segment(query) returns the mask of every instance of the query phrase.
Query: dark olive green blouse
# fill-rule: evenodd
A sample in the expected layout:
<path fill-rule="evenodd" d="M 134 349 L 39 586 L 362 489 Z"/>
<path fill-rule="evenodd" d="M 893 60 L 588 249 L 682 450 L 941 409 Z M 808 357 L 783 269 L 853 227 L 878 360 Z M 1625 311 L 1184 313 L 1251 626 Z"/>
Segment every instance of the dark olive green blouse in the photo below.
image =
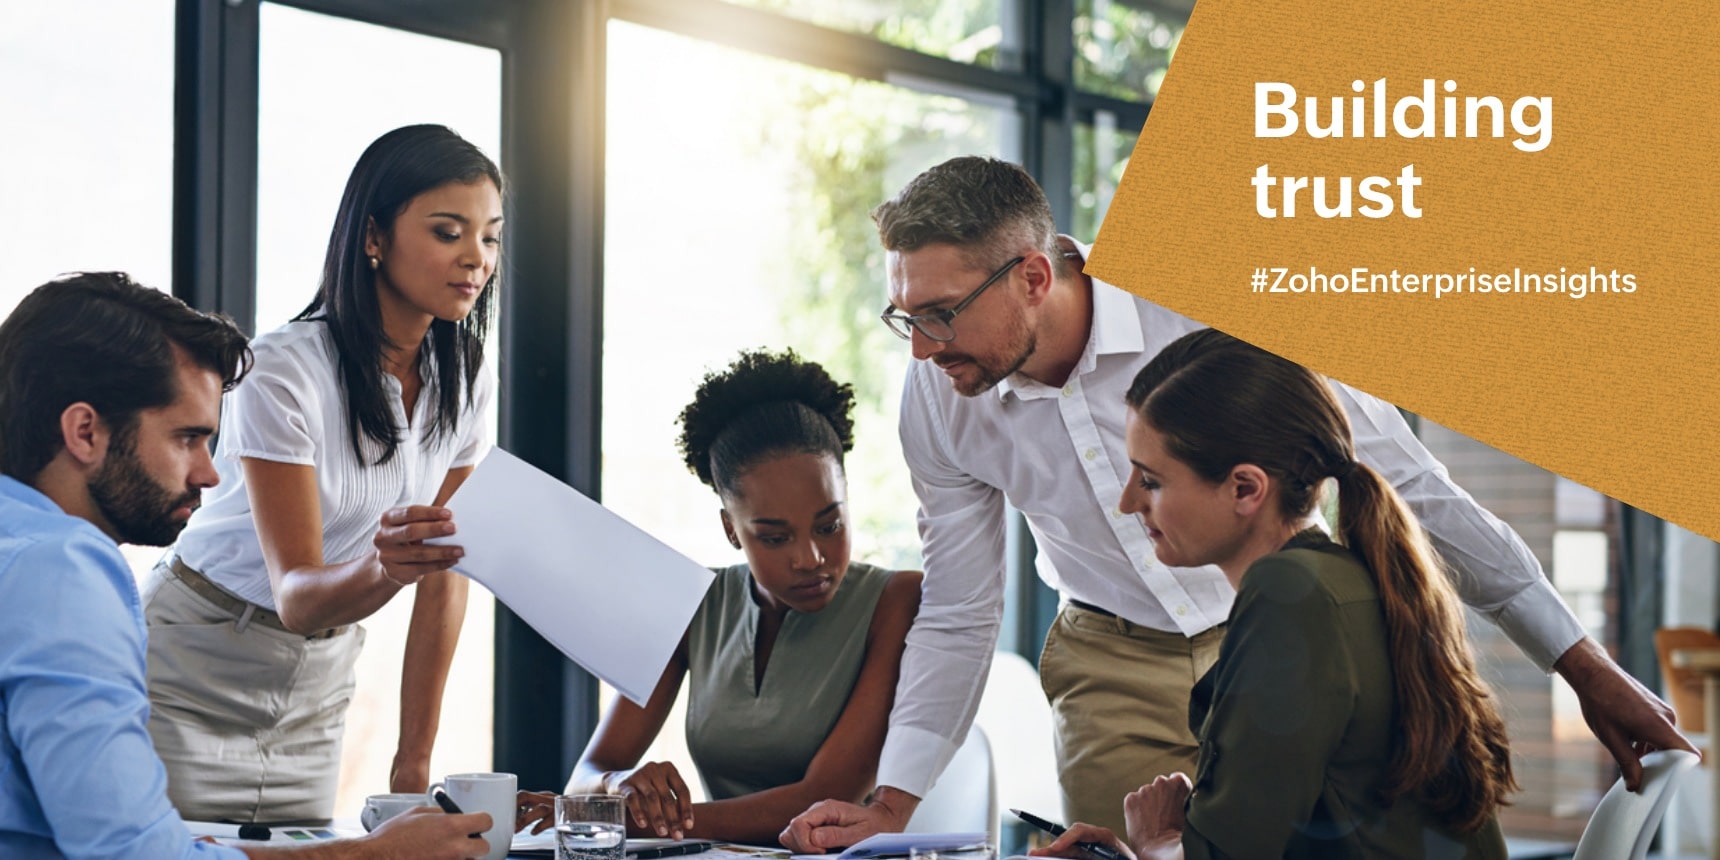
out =
<path fill-rule="evenodd" d="M 832 601 L 818 613 L 788 612 L 779 630 L 759 686 L 755 690 L 754 653 L 760 609 L 752 598 L 752 578 L 747 564 L 721 569 L 689 626 L 687 735 L 689 751 L 712 800 L 732 798 L 799 781 L 845 708 L 865 658 L 867 638 L 875 608 L 892 572 L 858 562 L 851 563 Z"/>
<path fill-rule="evenodd" d="M 1200 739 L 1200 754 L 1182 843 L 1190 860 L 1209 858 L 1506 858 L 1496 817 L 1470 836 L 1460 837 L 1440 828 L 1414 798 L 1401 798 L 1387 809 L 1375 795 L 1389 762 L 1393 741 L 1394 688 L 1384 620 L 1374 579 L 1354 555 L 1316 531 L 1299 534 L 1285 548 L 1254 563 L 1242 579 L 1218 662 L 1192 691 L 1190 727 Z"/>

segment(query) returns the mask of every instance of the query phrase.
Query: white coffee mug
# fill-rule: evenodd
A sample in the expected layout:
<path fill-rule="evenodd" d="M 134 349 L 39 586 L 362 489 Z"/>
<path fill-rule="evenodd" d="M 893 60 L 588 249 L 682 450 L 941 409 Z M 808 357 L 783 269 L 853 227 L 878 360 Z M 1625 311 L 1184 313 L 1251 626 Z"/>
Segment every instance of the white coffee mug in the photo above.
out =
<path fill-rule="evenodd" d="M 482 833 L 490 849 L 483 860 L 504 860 L 510 849 L 514 832 L 517 788 L 517 775 L 506 773 L 469 773 L 449 775 L 441 782 L 431 786 L 432 792 L 440 786 L 463 813 L 486 812 L 492 817 L 492 828 Z"/>
<path fill-rule="evenodd" d="M 408 810 L 433 804 L 426 794 L 402 793 L 372 795 L 366 798 L 365 805 L 360 817 L 360 822 L 366 832 L 373 831 L 383 823 Z"/>

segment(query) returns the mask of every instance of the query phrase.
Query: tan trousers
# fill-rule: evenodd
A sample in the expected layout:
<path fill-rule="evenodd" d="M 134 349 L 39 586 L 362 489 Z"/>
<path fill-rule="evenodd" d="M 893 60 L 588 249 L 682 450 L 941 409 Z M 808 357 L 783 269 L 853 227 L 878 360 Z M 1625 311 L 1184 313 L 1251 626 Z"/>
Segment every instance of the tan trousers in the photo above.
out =
<path fill-rule="evenodd" d="M 208 821 L 273 822 L 325 820 L 333 817 L 345 713 L 354 689 L 354 664 L 363 643 L 363 629 L 354 624 L 332 637 L 311 639 L 251 622 L 242 628 L 234 612 L 215 605 L 158 565 L 146 582 L 143 595 L 148 628 L 147 679 L 152 708 L 148 725 L 156 750 L 167 768 L 169 797 L 183 818 Z"/>
<path fill-rule="evenodd" d="M 1217 661 L 1223 626 L 1192 637 L 1151 630 L 1128 621 L 1065 605 L 1048 633 L 1040 663 L 1041 682 L 1053 710 L 1056 733 L 1056 752 L 1066 820 L 1098 824 L 1124 835 L 1123 796 L 1160 775 L 1180 771 L 1192 773 L 1198 751 L 1197 740 L 1187 727 L 1190 689 Z"/>

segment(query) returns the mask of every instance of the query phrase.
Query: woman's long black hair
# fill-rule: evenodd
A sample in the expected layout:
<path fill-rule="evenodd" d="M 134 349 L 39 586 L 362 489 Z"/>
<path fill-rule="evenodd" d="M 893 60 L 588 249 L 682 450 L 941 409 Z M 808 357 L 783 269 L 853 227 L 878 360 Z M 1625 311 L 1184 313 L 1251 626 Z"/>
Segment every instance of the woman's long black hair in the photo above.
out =
<path fill-rule="evenodd" d="M 360 461 L 367 461 L 365 439 L 381 449 L 373 464 L 387 463 L 398 449 L 400 433 L 384 388 L 384 351 L 394 346 L 384 333 L 376 289 L 376 274 L 365 252 L 367 230 L 372 222 L 379 235 L 390 235 L 398 215 L 418 195 L 451 182 L 466 183 L 489 179 L 501 193 L 505 188 L 500 170 L 483 152 L 445 126 L 424 124 L 398 128 L 381 136 L 363 151 L 345 187 L 327 248 L 322 277 L 316 297 L 294 320 L 322 320 L 327 324 L 335 346 L 346 408 L 349 440 Z M 482 367 L 485 336 L 494 306 L 496 277 L 494 273 L 469 314 L 458 323 L 434 319 L 420 349 L 418 367 L 435 369 L 436 408 L 428 430 L 433 439 L 454 434 L 462 406 L 470 405 Z"/>

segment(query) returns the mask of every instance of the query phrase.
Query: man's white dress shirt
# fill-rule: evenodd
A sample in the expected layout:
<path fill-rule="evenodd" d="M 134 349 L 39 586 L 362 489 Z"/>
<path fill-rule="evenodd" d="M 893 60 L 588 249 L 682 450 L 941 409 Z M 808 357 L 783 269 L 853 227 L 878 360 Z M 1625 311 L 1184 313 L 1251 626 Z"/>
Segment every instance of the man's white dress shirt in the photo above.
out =
<path fill-rule="evenodd" d="M 1125 447 L 1126 391 L 1143 365 L 1172 341 L 1202 324 L 1094 279 L 1091 336 L 1066 385 L 1050 387 L 1017 374 L 975 397 L 960 397 L 935 363 L 914 360 L 905 379 L 900 421 L 902 446 L 919 500 L 925 575 L 922 604 L 909 636 L 877 782 L 923 797 L 954 754 L 977 710 L 998 634 L 1005 595 L 1005 499 L 1024 514 L 1038 546 L 1038 574 L 1065 597 L 1098 606 L 1142 626 L 1191 636 L 1225 622 L 1235 593 L 1217 567 L 1169 568 L 1159 563 L 1140 518 L 1121 514 L 1117 505 L 1130 470 Z M 1407 501 L 1454 572 L 1459 593 L 1468 605 L 1494 621 L 1544 670 L 1586 634 L 1519 537 L 1454 483 L 1390 404 L 1334 381 L 1333 388 L 1350 417 L 1358 458 L 1383 475 Z M 1073 242 L 1084 260 L 1089 247 Z"/>

